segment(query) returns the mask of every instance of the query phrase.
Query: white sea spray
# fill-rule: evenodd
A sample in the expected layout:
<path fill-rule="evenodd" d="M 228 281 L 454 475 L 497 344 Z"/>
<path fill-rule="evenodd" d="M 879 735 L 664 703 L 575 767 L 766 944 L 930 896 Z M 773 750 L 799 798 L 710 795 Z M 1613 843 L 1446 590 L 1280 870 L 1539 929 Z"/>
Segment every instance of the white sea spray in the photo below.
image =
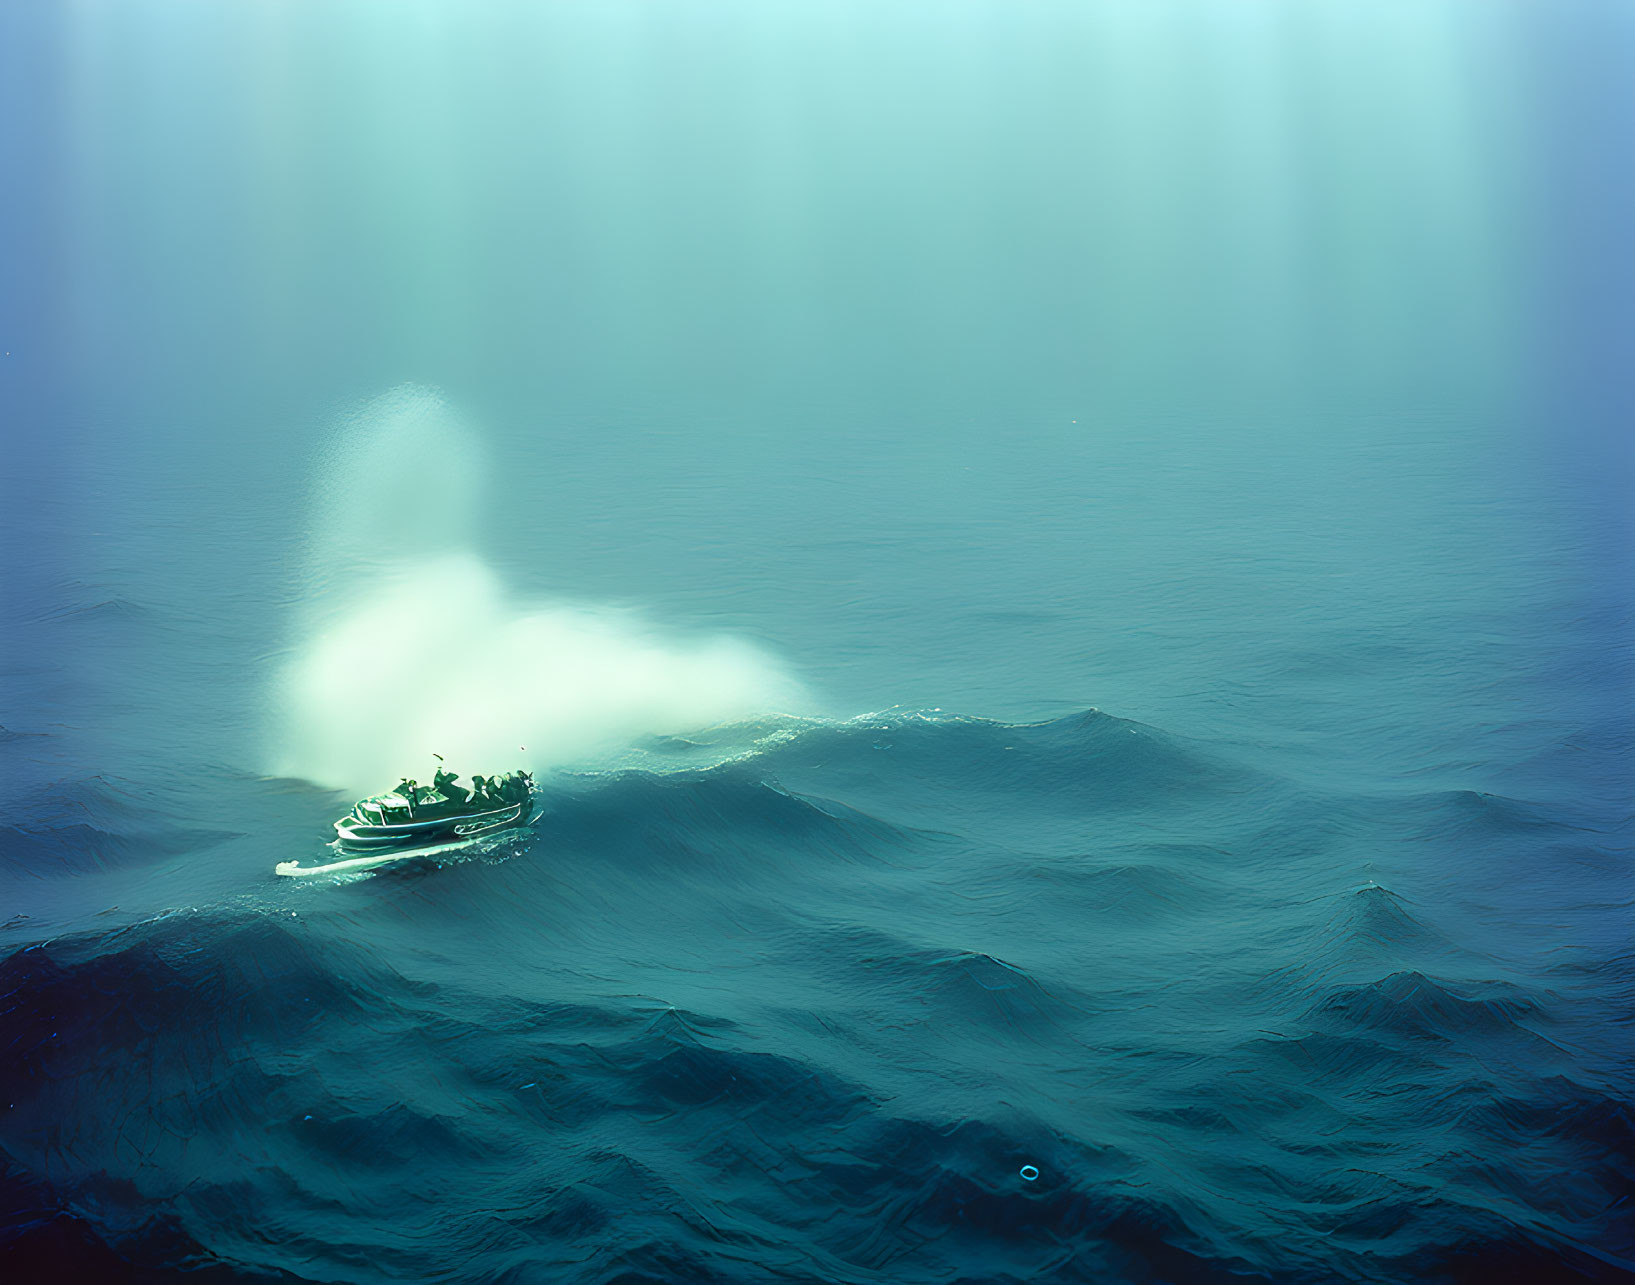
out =
<path fill-rule="evenodd" d="M 295 644 L 277 679 L 270 723 L 271 771 L 347 790 L 378 788 L 404 774 L 428 776 L 436 752 L 462 773 L 571 764 L 646 735 L 670 733 L 810 704 L 799 683 L 775 657 L 730 635 L 682 637 L 625 607 L 521 599 L 474 548 L 487 456 L 481 437 L 432 390 L 409 386 L 384 394 L 344 421 L 318 463 L 303 600 L 297 610 Z"/>

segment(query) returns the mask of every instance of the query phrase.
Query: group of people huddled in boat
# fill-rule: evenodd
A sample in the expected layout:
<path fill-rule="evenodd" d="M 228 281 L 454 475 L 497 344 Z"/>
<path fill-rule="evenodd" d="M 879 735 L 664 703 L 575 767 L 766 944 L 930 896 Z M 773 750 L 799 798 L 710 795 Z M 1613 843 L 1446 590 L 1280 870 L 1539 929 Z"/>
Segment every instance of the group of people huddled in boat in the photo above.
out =
<path fill-rule="evenodd" d="M 411 818 L 417 805 L 433 805 L 451 802 L 458 806 L 483 805 L 495 808 L 527 801 L 531 797 L 532 773 L 520 770 L 495 777 L 473 776 L 473 788 L 469 790 L 457 784 L 457 775 L 439 767 L 431 787 L 422 786 L 412 779 L 404 778 L 393 791 L 408 803 Z"/>

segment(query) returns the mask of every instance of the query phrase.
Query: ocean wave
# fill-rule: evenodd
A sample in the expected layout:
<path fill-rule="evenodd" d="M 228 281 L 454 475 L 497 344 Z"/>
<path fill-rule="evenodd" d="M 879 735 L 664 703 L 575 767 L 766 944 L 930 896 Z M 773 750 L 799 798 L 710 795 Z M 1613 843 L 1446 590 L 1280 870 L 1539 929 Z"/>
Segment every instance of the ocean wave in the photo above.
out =
<path fill-rule="evenodd" d="M 1617 1203 L 1635 1171 L 1626 1056 L 1606 1037 L 1611 1003 L 1635 985 L 1615 941 L 1499 964 L 1447 887 L 1446 852 L 1556 853 L 1597 889 L 1617 875 L 1611 843 L 1576 831 L 1548 806 L 1455 791 L 1324 796 L 1225 751 L 1093 712 L 1032 726 L 903 711 L 851 721 L 769 719 L 649 745 L 625 764 L 543 778 L 539 825 L 497 846 L 377 877 L 309 883 L 271 879 L 271 864 L 323 839 L 335 795 L 208 768 L 177 782 L 80 777 L 31 793 L 12 870 L 41 900 L 7 925 L 13 948 L 0 962 L 0 1145 L 17 1217 L 0 1252 L 23 1264 L 58 1260 L 92 1281 L 116 1258 L 161 1281 L 184 1271 L 224 1280 L 741 1281 L 881 1282 L 1490 1280 L 1620 1279 L 1632 1246 Z M 50 895 L 82 874 L 167 909 L 110 909 L 55 930 Z M 117 872 L 74 865 L 119 842 Z M 233 896 L 200 898 L 205 870 Z M 238 838 L 210 824 L 231 812 Z"/>

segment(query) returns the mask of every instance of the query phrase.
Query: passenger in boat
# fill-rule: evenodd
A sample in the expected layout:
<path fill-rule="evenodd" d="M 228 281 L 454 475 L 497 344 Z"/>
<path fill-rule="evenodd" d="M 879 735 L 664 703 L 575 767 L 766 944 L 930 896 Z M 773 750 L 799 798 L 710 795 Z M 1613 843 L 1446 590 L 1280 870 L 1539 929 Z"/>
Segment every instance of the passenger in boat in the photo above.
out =
<path fill-rule="evenodd" d="M 489 781 L 485 776 L 478 774 L 473 774 L 473 802 L 480 803 L 487 803 L 491 801 Z"/>
<path fill-rule="evenodd" d="M 409 817 L 413 820 L 414 812 L 414 807 L 417 801 L 416 793 L 417 785 L 412 779 L 404 778 L 396 788 L 396 792 L 407 801 Z"/>
<path fill-rule="evenodd" d="M 457 775 L 440 768 L 436 773 L 434 779 L 436 790 L 457 805 L 463 805 L 469 796 L 469 791 L 457 784 Z"/>

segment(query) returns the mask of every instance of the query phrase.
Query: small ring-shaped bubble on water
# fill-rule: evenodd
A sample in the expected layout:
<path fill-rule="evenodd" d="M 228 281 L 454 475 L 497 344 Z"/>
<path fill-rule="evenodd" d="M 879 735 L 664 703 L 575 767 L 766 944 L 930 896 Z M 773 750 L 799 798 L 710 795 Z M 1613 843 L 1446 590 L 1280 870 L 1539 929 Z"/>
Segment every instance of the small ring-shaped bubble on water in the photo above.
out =
<path fill-rule="evenodd" d="M 1029 1164 L 1023 1166 L 1020 1170 L 1020 1176 L 1024 1181 L 1031 1182 L 1036 1180 L 1039 1176 L 1040 1170 L 1033 1165 Z"/>

